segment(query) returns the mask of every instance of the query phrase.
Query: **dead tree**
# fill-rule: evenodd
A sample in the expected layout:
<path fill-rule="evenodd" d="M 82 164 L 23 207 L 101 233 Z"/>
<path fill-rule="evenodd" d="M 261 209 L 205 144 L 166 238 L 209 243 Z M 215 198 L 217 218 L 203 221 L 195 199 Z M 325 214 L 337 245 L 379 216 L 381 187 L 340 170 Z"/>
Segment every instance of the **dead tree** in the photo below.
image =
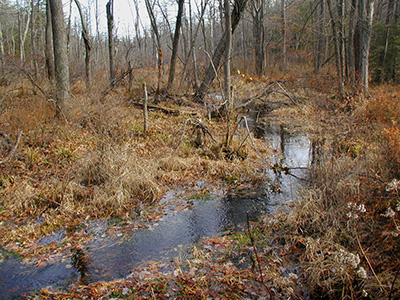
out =
<path fill-rule="evenodd" d="M 62 113 L 66 118 L 70 113 L 70 92 L 69 69 L 69 62 L 67 48 L 67 42 L 63 9 L 63 5 L 61 0 L 49 0 L 51 12 L 53 39 L 55 69 L 56 93 L 57 115 L 61 116 Z"/>
<path fill-rule="evenodd" d="M 168 84 L 168 90 L 172 89 L 174 78 L 177 61 L 178 48 L 179 44 L 180 32 L 182 23 L 182 19 L 184 4 L 184 0 L 178 0 L 178 9 L 176 23 L 175 31 L 173 41 L 171 60 L 169 73 Z"/>
<path fill-rule="evenodd" d="M 227 44 L 226 42 L 227 36 L 227 29 L 226 29 L 223 36 L 214 52 L 213 56 L 202 82 L 200 86 L 196 92 L 195 97 L 198 101 L 202 101 L 210 86 L 216 76 L 215 70 L 218 70 L 221 64 L 222 57 L 225 52 Z M 231 33 L 233 34 L 241 18 L 243 12 L 245 8 L 247 0 L 236 0 L 234 3 L 234 7 L 231 16 Z"/>
<path fill-rule="evenodd" d="M 106 5 L 107 22 L 108 34 L 108 41 L 109 57 L 109 61 L 110 81 L 112 85 L 115 80 L 115 76 L 114 57 L 114 39 L 113 35 L 114 25 L 114 17 L 113 0 L 109 0 Z"/>
<path fill-rule="evenodd" d="M 92 50 L 89 34 L 87 27 L 87 25 L 82 12 L 81 6 L 78 0 L 74 0 L 77 6 L 81 21 L 82 27 L 82 37 L 84 42 L 86 55 L 85 56 L 85 70 L 86 88 L 88 92 L 90 90 L 91 82 L 91 48 Z"/>

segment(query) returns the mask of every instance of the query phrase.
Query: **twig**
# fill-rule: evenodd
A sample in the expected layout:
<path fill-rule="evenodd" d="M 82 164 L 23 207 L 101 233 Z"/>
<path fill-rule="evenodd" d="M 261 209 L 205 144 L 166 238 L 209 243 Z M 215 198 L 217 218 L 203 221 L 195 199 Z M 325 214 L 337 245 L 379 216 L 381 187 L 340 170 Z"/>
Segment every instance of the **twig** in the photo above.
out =
<path fill-rule="evenodd" d="M 212 57 L 211 56 L 206 50 L 202 49 L 201 49 L 209 58 L 211 64 L 215 74 L 218 81 L 219 85 L 221 91 L 223 90 L 222 83 L 218 75 L 218 73 L 213 61 Z M 227 98 L 226 100 L 225 97 L 224 93 L 221 92 L 221 94 L 224 101 L 222 104 L 223 105 L 227 102 Z"/>
<path fill-rule="evenodd" d="M 380 286 L 380 287 L 385 294 L 388 295 L 387 291 L 384 288 L 382 283 L 377 276 L 373 268 L 371 263 L 366 254 L 363 248 L 362 247 L 360 240 L 358 236 L 357 230 L 356 229 L 355 233 L 358 244 L 359 247 L 370 268 L 375 278 Z"/>
<path fill-rule="evenodd" d="M 298 105 L 297 101 L 295 101 L 295 100 L 292 96 L 287 93 L 287 92 L 283 87 L 277 80 L 276 83 L 280 88 L 281 88 L 284 93 L 284 95 L 285 95 L 296 105 Z"/>
<path fill-rule="evenodd" d="M 21 139 L 22 133 L 22 131 L 20 130 L 18 131 L 17 140 L 15 144 L 12 148 L 8 155 L 8 159 L 11 159 L 14 155 L 17 149 Z"/>
<path fill-rule="evenodd" d="M 247 227 L 250 240 L 252 245 L 259 271 L 260 275 L 261 282 L 267 291 L 269 295 L 271 300 L 274 299 L 271 290 L 265 283 L 261 265 L 257 250 L 256 246 L 255 245 L 254 239 L 250 229 L 249 212 L 246 213 L 247 217 Z"/>
<path fill-rule="evenodd" d="M 210 136 L 213 141 L 217 143 L 217 141 L 212 134 L 210 130 L 207 126 L 208 125 L 203 124 L 200 119 L 195 120 L 197 121 L 192 122 L 192 125 L 196 128 L 200 128 L 205 136 L 207 133 Z"/>
<path fill-rule="evenodd" d="M 391 298 L 393 291 L 395 282 L 400 272 L 400 268 L 399 267 L 395 275 L 390 291 L 388 298 L 388 300 L 391 300 Z"/>
<path fill-rule="evenodd" d="M 247 118 L 244 116 L 243 118 L 245 123 L 247 132 L 248 132 L 248 136 L 250 137 L 252 144 L 252 145 L 256 152 L 263 160 L 267 165 L 269 164 L 268 160 L 263 156 L 257 148 L 256 149 L 255 143 L 251 134 L 251 132 L 248 125 Z"/>
<path fill-rule="evenodd" d="M 146 83 L 143 83 L 144 95 L 143 108 L 144 124 L 143 131 L 146 132 L 148 128 L 148 95 L 147 90 Z"/>
<path fill-rule="evenodd" d="M 26 71 L 22 70 L 23 73 L 28 79 L 31 83 L 33 85 L 44 95 L 46 99 L 50 97 L 48 95 L 35 81 L 33 77 L 32 79 L 32 76 Z"/>
<path fill-rule="evenodd" d="M 18 132 L 17 139 L 15 143 L 12 147 L 6 158 L 2 161 L 0 161 L 0 165 L 1 164 L 11 159 L 15 154 L 20 142 L 23 133 L 20 129 Z M 12 144 L 12 142 L 10 138 L 4 132 L 0 132 L 0 135 L 4 137 L 5 140 L 6 138 L 7 143 Z"/>
<path fill-rule="evenodd" d="M 191 120 L 189 119 L 187 119 L 184 124 L 183 131 L 179 141 L 175 149 L 175 153 L 177 151 L 183 140 L 184 135 L 185 135 L 187 123 Z"/>

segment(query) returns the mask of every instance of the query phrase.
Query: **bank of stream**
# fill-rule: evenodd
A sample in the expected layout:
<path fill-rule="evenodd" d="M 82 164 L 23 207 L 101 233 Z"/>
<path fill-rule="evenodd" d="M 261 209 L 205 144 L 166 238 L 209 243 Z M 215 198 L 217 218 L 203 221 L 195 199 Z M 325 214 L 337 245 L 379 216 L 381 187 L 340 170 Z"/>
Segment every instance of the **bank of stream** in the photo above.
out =
<path fill-rule="evenodd" d="M 207 237 L 223 235 L 228 232 L 245 230 L 247 212 L 255 220 L 262 214 L 272 214 L 285 203 L 295 198 L 296 194 L 306 181 L 307 169 L 311 163 L 311 143 L 304 133 L 292 133 L 282 125 L 266 125 L 259 128 L 267 144 L 273 148 L 274 154 L 270 159 L 273 167 L 265 170 L 270 180 L 254 187 L 214 190 L 207 189 L 207 183 L 200 181 L 192 183 L 200 190 L 207 191 L 189 197 L 181 187 L 166 193 L 160 204 L 164 207 L 165 213 L 161 220 L 153 223 L 147 228 L 109 235 L 107 228 L 110 224 L 104 220 L 90 223 L 86 230 L 91 239 L 84 245 L 74 248 L 57 260 L 44 266 L 35 266 L 23 262 L 17 257 L 10 255 L 0 263 L 0 294 L 2 298 L 7 299 L 35 292 L 45 287 L 65 288 L 72 284 L 88 284 L 99 281 L 108 281 L 126 277 L 132 269 L 137 268 L 149 261 L 171 261 L 176 257 L 185 254 L 185 250 Z M 62 243 L 69 233 L 65 228 L 51 236 L 43 238 L 40 243 L 44 245 L 52 243 Z M 178 206 L 186 209 L 177 210 Z"/>

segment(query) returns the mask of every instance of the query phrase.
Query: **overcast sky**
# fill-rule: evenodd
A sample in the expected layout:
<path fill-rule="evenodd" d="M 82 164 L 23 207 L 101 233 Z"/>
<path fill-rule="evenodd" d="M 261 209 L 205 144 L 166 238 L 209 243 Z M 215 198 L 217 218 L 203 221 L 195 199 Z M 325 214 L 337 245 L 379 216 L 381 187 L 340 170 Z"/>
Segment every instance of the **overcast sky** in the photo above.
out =
<path fill-rule="evenodd" d="M 137 16 L 134 0 L 114 0 L 114 20 L 115 28 L 119 36 L 124 36 L 128 35 L 132 36 L 135 34 L 134 30 L 134 26 Z M 94 36 L 96 23 L 95 21 L 96 5 L 95 0 L 81 0 L 80 2 L 84 11 L 90 8 L 91 29 Z M 98 0 L 99 6 L 99 26 L 100 32 L 107 33 L 106 6 L 107 0 Z M 145 7 L 144 0 L 135 0 L 138 1 L 140 19 L 144 27 L 148 27 L 150 23 L 147 12 Z M 171 25 L 174 24 L 174 10 L 176 5 L 175 1 L 173 2 L 167 0 L 169 4 L 169 17 Z M 72 4 L 73 18 L 78 18 L 75 22 L 80 22 L 79 16 L 74 3 Z M 64 12 L 67 17 L 69 14 L 69 0 L 64 0 Z M 156 16 L 161 17 L 158 13 Z M 163 3 L 162 0 L 159 2 Z"/>

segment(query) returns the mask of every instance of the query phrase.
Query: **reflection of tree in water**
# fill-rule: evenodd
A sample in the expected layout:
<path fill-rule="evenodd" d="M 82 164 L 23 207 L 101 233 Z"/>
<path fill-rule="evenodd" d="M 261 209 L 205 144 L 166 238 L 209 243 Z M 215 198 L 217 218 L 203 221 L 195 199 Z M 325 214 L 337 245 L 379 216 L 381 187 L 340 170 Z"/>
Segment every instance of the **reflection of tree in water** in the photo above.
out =
<path fill-rule="evenodd" d="M 79 283 L 82 284 L 87 284 L 87 277 L 89 269 L 89 264 L 90 262 L 84 251 L 80 248 L 74 247 L 76 248 L 71 249 L 72 257 L 72 264 L 75 269 L 80 275 Z"/>

